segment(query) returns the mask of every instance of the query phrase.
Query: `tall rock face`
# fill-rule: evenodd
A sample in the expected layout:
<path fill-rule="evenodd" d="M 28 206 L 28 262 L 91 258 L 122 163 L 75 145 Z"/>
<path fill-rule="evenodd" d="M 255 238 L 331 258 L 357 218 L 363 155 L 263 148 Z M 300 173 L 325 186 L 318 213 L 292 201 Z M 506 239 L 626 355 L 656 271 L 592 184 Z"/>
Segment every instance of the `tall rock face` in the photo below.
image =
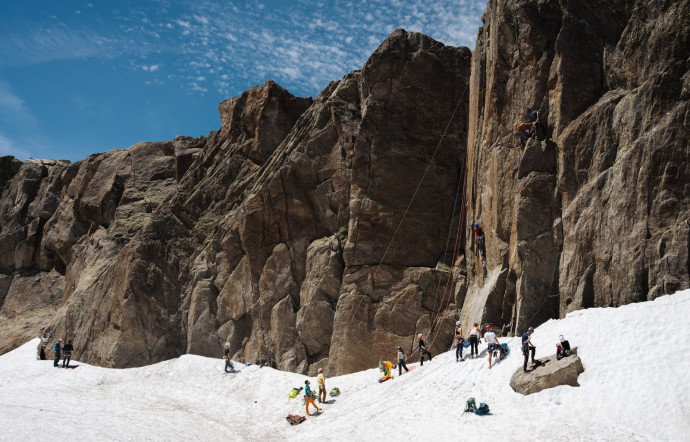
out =
<path fill-rule="evenodd" d="M 179 137 L 171 142 L 138 144 L 125 150 L 93 155 L 78 163 L 29 160 L 19 166 L 10 159 L 4 159 L 13 169 L 3 173 L 0 206 L 0 351 L 6 351 L 38 334 L 48 339 L 67 336 L 75 342 L 75 358 L 86 362 L 115 367 L 139 366 L 188 353 L 217 356 L 224 342 L 230 342 L 239 360 L 270 363 L 281 368 L 306 373 L 322 366 L 340 374 L 371 366 L 380 359 L 393 357 L 397 344 L 411 350 L 417 332 L 427 333 L 431 323 L 457 315 L 457 298 L 449 296 L 455 282 L 451 270 L 458 267 L 448 249 L 448 230 L 460 221 L 453 203 L 458 189 L 467 134 L 468 83 L 471 53 L 468 49 L 448 47 L 425 36 L 399 30 L 390 35 L 362 68 L 329 85 L 315 100 L 295 97 L 271 81 L 220 104 L 221 130 L 199 139 Z M 446 346 L 453 331 L 444 326 L 438 336 L 437 350 Z"/>
<path fill-rule="evenodd" d="M 472 65 L 468 146 L 467 221 L 467 273 L 471 282 L 461 316 L 500 324 L 506 333 L 521 332 L 527 327 L 581 308 L 618 305 L 651 299 L 690 286 L 690 147 L 690 75 L 687 70 L 690 65 L 690 1 L 629 2 L 490 0 L 478 37 Z M 527 108 L 540 109 L 545 132 L 542 140 L 531 139 L 522 148 L 512 124 L 529 121 Z M 486 233 L 487 262 L 485 268 L 475 254 L 469 227 L 479 221 Z"/>

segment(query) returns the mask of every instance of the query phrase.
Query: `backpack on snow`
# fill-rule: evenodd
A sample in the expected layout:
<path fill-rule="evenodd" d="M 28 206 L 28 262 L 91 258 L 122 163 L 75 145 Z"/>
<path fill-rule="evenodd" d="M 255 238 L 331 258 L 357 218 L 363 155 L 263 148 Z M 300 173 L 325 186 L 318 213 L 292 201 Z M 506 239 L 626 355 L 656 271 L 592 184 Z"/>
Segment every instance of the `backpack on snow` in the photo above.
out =
<path fill-rule="evenodd" d="M 329 392 L 330 396 L 334 397 L 340 395 L 340 390 L 336 387 L 335 387 Z"/>
<path fill-rule="evenodd" d="M 469 412 L 474 413 L 477 411 L 476 403 L 474 398 L 469 398 L 466 403 L 466 407 L 464 411 L 465 413 Z"/>
<path fill-rule="evenodd" d="M 293 388 L 289 394 L 288 393 L 288 398 L 296 398 L 302 389 L 302 387 L 298 387 L 300 388 Z"/>
<path fill-rule="evenodd" d="M 491 415 L 488 404 L 484 403 L 480 403 L 480 405 L 478 409 L 477 407 L 476 414 L 479 415 Z"/>

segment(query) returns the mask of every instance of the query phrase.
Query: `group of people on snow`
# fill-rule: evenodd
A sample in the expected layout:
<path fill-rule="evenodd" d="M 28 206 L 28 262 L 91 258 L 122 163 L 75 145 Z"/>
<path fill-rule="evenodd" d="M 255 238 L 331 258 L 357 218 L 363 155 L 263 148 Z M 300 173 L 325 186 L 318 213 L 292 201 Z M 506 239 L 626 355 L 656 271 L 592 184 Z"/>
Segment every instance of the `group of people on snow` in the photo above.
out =
<path fill-rule="evenodd" d="M 60 367 L 60 361 L 62 358 L 62 368 L 69 368 L 70 361 L 73 350 L 72 340 L 68 340 L 64 344 L 62 338 L 59 338 L 53 345 L 53 351 L 54 355 L 53 366 L 56 367 Z M 41 359 L 45 359 L 45 352 L 42 346 L 41 351 Z"/>

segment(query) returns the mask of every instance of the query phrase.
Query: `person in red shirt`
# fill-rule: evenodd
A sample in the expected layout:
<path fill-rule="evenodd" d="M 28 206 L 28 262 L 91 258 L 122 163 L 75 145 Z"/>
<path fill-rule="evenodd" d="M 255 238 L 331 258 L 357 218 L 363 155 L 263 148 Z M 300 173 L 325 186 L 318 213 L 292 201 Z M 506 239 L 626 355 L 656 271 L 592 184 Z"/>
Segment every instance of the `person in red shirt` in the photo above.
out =
<path fill-rule="evenodd" d="M 486 260 L 486 256 L 485 241 L 484 234 L 482 229 L 478 223 L 474 224 L 475 241 L 476 243 L 475 254 L 480 252 L 484 261 Z"/>

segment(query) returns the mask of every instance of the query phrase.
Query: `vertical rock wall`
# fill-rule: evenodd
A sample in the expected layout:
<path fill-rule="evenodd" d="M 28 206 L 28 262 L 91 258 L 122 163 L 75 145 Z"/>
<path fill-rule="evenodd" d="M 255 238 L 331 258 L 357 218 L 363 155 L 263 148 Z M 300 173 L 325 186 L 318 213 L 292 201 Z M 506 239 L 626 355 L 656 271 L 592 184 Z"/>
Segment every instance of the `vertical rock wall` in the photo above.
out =
<path fill-rule="evenodd" d="M 462 317 L 497 323 L 507 332 L 522 332 L 524 328 L 580 308 L 617 305 L 650 299 L 689 286 L 690 204 L 687 191 L 690 184 L 688 108 L 690 77 L 688 73 L 690 5 L 688 1 L 662 2 L 554 2 L 501 0 L 488 2 L 473 59 L 468 146 L 468 201 L 467 256 L 474 257 L 470 229 L 473 221 L 482 224 L 487 235 L 487 263 L 484 269 L 478 258 L 467 260 L 471 284 Z M 529 141 L 523 149 L 513 131 L 512 123 L 528 121 L 528 107 L 541 109 L 547 139 Z"/>

